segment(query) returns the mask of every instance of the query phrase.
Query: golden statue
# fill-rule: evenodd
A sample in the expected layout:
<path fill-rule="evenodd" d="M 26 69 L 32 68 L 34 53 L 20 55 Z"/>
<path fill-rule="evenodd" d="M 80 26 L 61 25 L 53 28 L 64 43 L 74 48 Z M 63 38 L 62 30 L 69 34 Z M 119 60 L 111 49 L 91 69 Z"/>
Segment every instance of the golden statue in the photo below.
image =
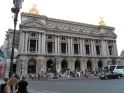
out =
<path fill-rule="evenodd" d="M 102 17 L 100 17 L 99 26 L 105 26 L 104 18 Z"/>
<path fill-rule="evenodd" d="M 29 13 L 35 15 L 39 15 L 39 10 L 38 10 L 36 5 L 34 4 L 32 4 L 32 8 L 30 8 Z"/>

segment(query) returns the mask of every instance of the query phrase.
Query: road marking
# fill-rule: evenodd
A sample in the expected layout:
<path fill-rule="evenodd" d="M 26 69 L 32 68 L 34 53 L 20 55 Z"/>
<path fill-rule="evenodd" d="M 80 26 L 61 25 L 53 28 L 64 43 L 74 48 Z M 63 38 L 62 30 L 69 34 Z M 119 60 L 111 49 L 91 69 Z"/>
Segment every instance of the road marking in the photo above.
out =
<path fill-rule="evenodd" d="M 49 91 L 45 90 L 41 91 L 33 90 L 31 90 L 30 88 L 29 93 L 60 93 L 58 92 Z"/>

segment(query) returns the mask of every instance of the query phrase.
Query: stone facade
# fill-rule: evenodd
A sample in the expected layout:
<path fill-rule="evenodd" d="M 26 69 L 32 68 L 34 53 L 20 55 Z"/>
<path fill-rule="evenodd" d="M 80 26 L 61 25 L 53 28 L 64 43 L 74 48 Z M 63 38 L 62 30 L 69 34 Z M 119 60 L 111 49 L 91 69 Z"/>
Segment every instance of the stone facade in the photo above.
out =
<path fill-rule="evenodd" d="M 87 69 L 89 69 L 93 71 L 100 70 L 105 66 L 111 64 L 119 64 L 120 66 L 121 62 L 119 60 L 116 42 L 116 35 L 114 32 L 114 27 L 104 26 L 100 26 L 82 23 L 68 21 L 50 18 L 47 17 L 42 15 L 33 15 L 26 13 L 21 13 L 20 35 L 19 49 L 19 52 L 16 71 L 18 73 L 23 70 L 25 74 L 33 73 L 37 74 L 41 71 L 51 71 L 51 72 L 56 70 L 58 72 L 63 71 L 67 71 L 65 70 L 70 69 L 72 71 L 78 70 L 80 71 L 84 71 Z"/>

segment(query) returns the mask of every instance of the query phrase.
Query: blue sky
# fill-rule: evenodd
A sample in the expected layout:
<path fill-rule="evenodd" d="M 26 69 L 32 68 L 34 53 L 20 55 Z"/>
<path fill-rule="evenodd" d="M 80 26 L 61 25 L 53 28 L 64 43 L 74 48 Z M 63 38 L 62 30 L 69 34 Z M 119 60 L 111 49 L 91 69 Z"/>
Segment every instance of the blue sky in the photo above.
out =
<path fill-rule="evenodd" d="M 123 39 L 124 33 L 124 11 L 123 13 L 124 5 L 123 6 L 124 1 L 122 0 L 24 0 L 23 7 L 21 10 L 21 11 L 26 12 L 28 12 L 32 5 L 33 4 L 37 4 L 37 8 L 39 9 L 41 15 L 45 15 L 49 17 L 60 19 L 68 20 L 85 23 L 98 25 L 99 20 L 99 16 L 105 17 L 104 18 L 105 22 L 107 26 L 110 26 L 115 27 L 115 32 L 117 35 L 117 42 L 118 52 L 120 56 L 120 53 L 124 47 Z M 1 13 L 0 18 L 0 47 L 3 43 L 5 38 L 5 31 L 9 30 L 7 29 L 9 28 L 13 28 L 13 17 L 12 19 L 13 13 L 11 13 L 11 7 L 13 7 L 13 0 L 3 0 L 0 4 L 0 9 Z M 20 17 L 19 15 L 18 24 L 20 23 Z"/>

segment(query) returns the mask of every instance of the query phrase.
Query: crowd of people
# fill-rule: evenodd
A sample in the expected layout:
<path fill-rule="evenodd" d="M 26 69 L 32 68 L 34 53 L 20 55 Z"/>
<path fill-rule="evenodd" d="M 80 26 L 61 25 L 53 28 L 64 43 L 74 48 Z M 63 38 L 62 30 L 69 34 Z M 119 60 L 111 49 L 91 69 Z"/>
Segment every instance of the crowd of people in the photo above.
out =
<path fill-rule="evenodd" d="M 70 71 L 68 68 L 67 70 L 58 72 L 54 71 L 56 72 L 51 72 L 49 71 L 45 72 L 41 71 L 41 72 L 37 74 L 32 74 L 34 73 L 29 74 L 29 78 L 33 80 L 36 79 L 41 80 L 45 80 L 53 78 L 53 79 L 64 78 L 68 78 L 66 79 L 73 78 L 82 78 L 80 77 L 92 78 L 93 76 L 97 76 L 99 72 L 100 71 L 92 71 L 91 69 L 87 69 L 84 71 L 75 70 L 77 71 Z"/>

